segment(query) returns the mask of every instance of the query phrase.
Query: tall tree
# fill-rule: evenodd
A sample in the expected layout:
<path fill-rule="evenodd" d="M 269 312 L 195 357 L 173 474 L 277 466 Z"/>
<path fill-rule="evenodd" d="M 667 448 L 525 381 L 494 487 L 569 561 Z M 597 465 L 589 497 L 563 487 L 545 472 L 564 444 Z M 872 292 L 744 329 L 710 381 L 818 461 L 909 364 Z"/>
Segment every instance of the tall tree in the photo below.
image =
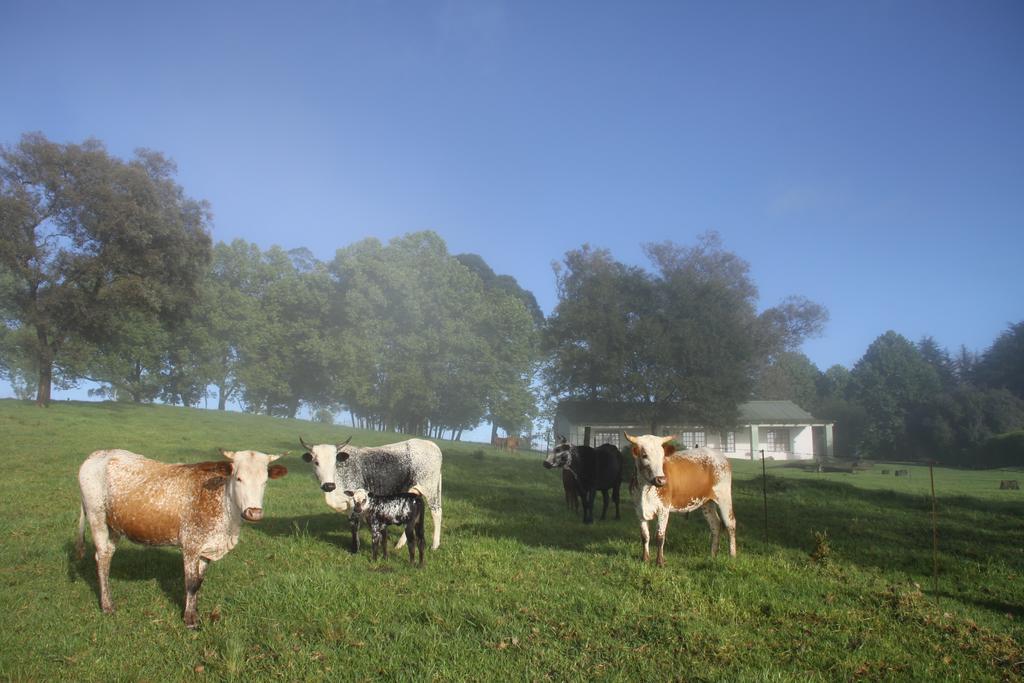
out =
<path fill-rule="evenodd" d="M 758 375 L 753 394 L 754 399 L 769 400 L 791 400 L 807 410 L 814 410 L 818 401 L 818 388 L 822 374 L 809 358 L 802 353 L 785 351 L 778 354 Z"/>
<path fill-rule="evenodd" d="M 260 303 L 269 275 L 264 265 L 262 252 L 257 245 L 237 239 L 228 244 L 220 242 L 214 246 L 211 267 L 201 286 L 199 301 L 193 313 L 196 330 L 188 347 L 204 349 L 199 360 L 210 383 L 216 386 L 218 391 L 218 410 L 225 410 L 229 400 L 240 398 L 244 390 L 240 375 L 243 347 L 272 325 Z"/>
<path fill-rule="evenodd" d="M 947 350 L 941 347 L 933 337 L 926 335 L 919 341 L 917 345 L 922 357 L 935 371 L 943 390 L 950 391 L 956 386 L 958 382 L 955 363 Z"/>
<path fill-rule="evenodd" d="M 682 417 L 710 426 L 723 426 L 734 421 L 737 405 L 751 394 L 756 373 L 775 354 L 795 349 L 805 337 L 819 332 L 828 316 L 822 307 L 800 298 L 791 298 L 759 315 L 756 310 L 757 290 L 749 276 L 749 264 L 724 248 L 716 233 L 702 235 L 692 248 L 668 242 L 644 246 L 656 270 L 652 273 L 616 262 L 608 251 L 585 247 L 568 252 L 562 264 L 556 264 L 559 300 L 546 328 L 545 343 L 551 357 L 544 374 L 552 396 L 626 402 L 635 407 L 635 419 L 651 422 L 652 430 L 665 419 Z"/>
<path fill-rule="evenodd" d="M 984 352 L 974 368 L 974 375 L 983 386 L 994 388 L 1005 388 L 1019 398 L 1024 399 L 1024 321 L 1012 325 L 997 338 L 989 349 Z"/>
<path fill-rule="evenodd" d="M 448 428 L 455 432 L 478 425 L 489 409 L 507 415 L 513 412 L 501 391 L 514 393 L 529 385 L 529 369 L 534 360 L 535 325 L 521 299 L 501 288 L 487 288 L 477 271 L 449 254 L 443 240 L 433 232 L 417 232 L 395 239 L 386 245 L 369 239 L 339 251 L 331 267 L 343 322 L 335 341 L 340 370 L 337 381 L 343 404 L 371 426 L 432 434 Z"/>
<path fill-rule="evenodd" d="M 195 282 L 209 260 L 208 204 L 190 199 L 174 181 L 175 165 L 158 153 L 139 149 L 128 163 L 111 156 L 97 139 L 78 144 L 57 144 L 38 133 L 24 135 L 17 145 L 0 148 L 0 271 L 10 282 L 11 298 L 5 310 L 5 326 L 30 330 L 32 334 L 24 351 L 38 369 L 38 403 L 49 403 L 55 375 L 71 380 L 76 372 L 67 367 L 68 347 L 81 342 L 98 346 L 108 341 L 112 327 L 130 311 L 149 318 L 181 319 L 195 295 Z"/>
<path fill-rule="evenodd" d="M 914 344 L 901 335 L 891 331 L 877 337 L 851 371 L 850 396 L 866 411 L 868 420 L 862 443 L 866 450 L 877 457 L 896 457 L 909 454 L 913 446 L 908 436 L 907 417 L 934 397 L 941 389 L 940 377 Z"/>
<path fill-rule="evenodd" d="M 334 390 L 331 385 L 330 353 L 332 330 L 331 308 L 332 288 L 326 268 L 305 250 L 286 252 L 276 246 L 262 254 L 258 297 L 259 318 L 252 322 L 252 329 L 240 345 L 237 378 L 243 387 L 242 398 L 248 410 L 293 418 L 303 403 L 327 404 L 333 400 Z"/>

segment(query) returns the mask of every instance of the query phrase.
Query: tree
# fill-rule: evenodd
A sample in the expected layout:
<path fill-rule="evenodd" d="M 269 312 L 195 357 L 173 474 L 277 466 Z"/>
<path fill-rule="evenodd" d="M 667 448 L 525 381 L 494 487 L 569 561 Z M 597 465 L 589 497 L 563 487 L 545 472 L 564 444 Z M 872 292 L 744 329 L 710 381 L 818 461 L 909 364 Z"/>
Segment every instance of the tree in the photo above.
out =
<path fill-rule="evenodd" d="M 877 457 L 905 457 L 912 452 L 913 445 L 908 435 L 907 416 L 918 409 L 940 391 L 941 385 L 937 372 L 925 359 L 917 347 L 902 335 L 889 331 L 877 338 L 869 347 L 851 371 L 849 391 L 852 399 L 864 409 L 867 415 L 867 421 L 861 446 Z"/>
<path fill-rule="evenodd" d="M 943 390 L 950 391 L 956 386 L 958 382 L 955 363 L 947 350 L 941 347 L 933 337 L 926 335 L 918 342 L 917 346 L 923 359 L 934 369 Z"/>
<path fill-rule="evenodd" d="M 813 410 L 818 402 L 818 385 L 822 374 L 805 354 L 785 351 L 778 354 L 759 374 L 753 393 L 754 399 L 767 400 L 791 400 L 807 410 Z"/>
<path fill-rule="evenodd" d="M 1019 398 L 1024 399 L 1024 321 L 1012 325 L 998 337 L 989 349 L 984 352 L 974 368 L 974 374 L 980 384 L 992 388 L 1004 388 Z"/>
<path fill-rule="evenodd" d="M 456 434 L 479 423 L 488 412 L 497 419 L 515 420 L 515 411 L 523 408 L 522 393 L 528 388 L 531 367 L 535 360 L 535 326 L 521 298 L 503 287 L 488 288 L 478 274 L 480 263 L 473 269 L 449 254 L 443 240 L 433 232 L 419 232 L 396 238 L 386 245 L 370 238 L 339 251 L 331 267 L 341 319 L 341 333 L 334 339 L 339 372 L 335 381 L 343 403 L 368 426 L 436 435 L 447 429 Z"/>
<path fill-rule="evenodd" d="M 1024 428 L 1024 403 L 1005 389 L 980 389 L 969 385 L 936 395 L 926 402 L 915 407 L 908 416 L 908 428 L 913 446 L 913 453 L 917 459 L 937 460 L 948 464 L 963 465 L 973 464 L 980 448 L 992 437 Z"/>
<path fill-rule="evenodd" d="M 835 399 L 845 399 L 848 394 L 848 389 L 850 381 L 850 371 L 844 365 L 836 364 L 827 369 L 825 372 L 819 375 L 817 383 L 817 393 L 820 401 Z"/>
<path fill-rule="evenodd" d="M 333 402 L 337 390 L 332 386 L 331 347 L 336 325 L 332 316 L 332 285 L 325 266 L 313 259 L 307 250 L 286 252 L 278 247 L 273 247 L 262 255 L 259 267 L 256 298 L 259 314 L 245 323 L 249 330 L 239 346 L 239 361 L 235 371 L 242 388 L 242 398 L 247 410 L 294 418 L 302 403 L 327 404 Z"/>
<path fill-rule="evenodd" d="M 260 304 L 269 274 L 263 262 L 262 252 L 257 245 L 237 239 L 228 244 L 220 242 L 214 246 L 211 266 L 200 287 L 200 297 L 193 311 L 193 325 L 189 333 L 188 349 L 200 349 L 197 360 L 202 375 L 218 389 L 218 410 L 225 410 L 229 400 L 240 398 L 244 388 L 240 377 L 243 347 L 272 324 Z"/>
<path fill-rule="evenodd" d="M 190 199 L 174 181 L 175 165 L 158 153 L 139 149 L 128 163 L 109 155 L 99 141 L 90 139 L 80 145 L 53 143 L 38 133 L 24 135 L 16 146 L 0 148 L 0 274 L 8 283 L 10 298 L 4 307 L 4 327 L 29 331 L 21 337 L 22 351 L 38 371 L 38 404 L 47 405 L 55 381 L 74 381 L 78 368 L 73 367 L 71 348 L 79 343 L 98 347 L 109 341 L 115 323 L 131 314 L 168 321 L 183 318 L 195 296 L 195 282 L 209 260 L 208 204 Z"/>
<path fill-rule="evenodd" d="M 749 276 L 749 264 L 726 250 L 715 232 L 701 236 L 694 247 L 684 247 L 668 242 L 644 246 L 656 270 L 652 273 L 616 262 L 608 251 L 587 247 L 568 252 L 562 264 L 555 264 L 559 301 L 546 326 L 545 347 L 550 355 L 544 375 L 552 396 L 623 402 L 635 407 L 633 418 L 650 423 L 653 431 L 663 420 L 682 418 L 714 428 L 733 423 L 738 404 L 749 397 L 757 372 L 777 354 L 795 349 L 806 336 L 819 332 L 828 316 L 822 307 L 800 298 L 789 299 L 759 315 L 756 310 L 757 290 Z"/>

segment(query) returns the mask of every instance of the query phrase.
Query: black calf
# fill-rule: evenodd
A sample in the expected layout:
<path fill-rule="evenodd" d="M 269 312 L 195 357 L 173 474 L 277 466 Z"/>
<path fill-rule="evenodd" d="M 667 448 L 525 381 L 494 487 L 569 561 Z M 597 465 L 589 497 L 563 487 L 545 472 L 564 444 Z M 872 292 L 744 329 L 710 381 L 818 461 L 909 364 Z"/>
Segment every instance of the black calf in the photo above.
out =
<path fill-rule="evenodd" d="M 353 497 L 355 513 L 364 518 L 370 528 L 372 540 L 372 558 L 376 562 L 379 548 L 383 548 L 383 556 L 386 560 L 388 554 L 387 531 L 389 525 L 404 525 L 409 549 L 410 563 L 415 563 L 415 549 L 419 551 L 419 566 L 423 567 L 425 542 L 424 525 L 424 512 L 425 506 L 423 497 L 417 494 L 405 493 L 392 496 L 378 496 L 368 493 L 364 488 L 353 491 L 344 491 L 345 495 Z"/>

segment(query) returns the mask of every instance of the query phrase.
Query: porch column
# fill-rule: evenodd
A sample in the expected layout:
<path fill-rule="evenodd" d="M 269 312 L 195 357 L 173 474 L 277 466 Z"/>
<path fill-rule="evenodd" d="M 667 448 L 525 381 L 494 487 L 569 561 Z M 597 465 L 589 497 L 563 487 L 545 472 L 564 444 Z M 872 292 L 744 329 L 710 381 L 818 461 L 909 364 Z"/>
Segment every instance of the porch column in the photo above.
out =
<path fill-rule="evenodd" d="M 750 432 L 751 456 L 751 460 L 756 460 L 759 449 L 758 430 L 758 425 L 754 424 L 749 426 Z"/>
<path fill-rule="evenodd" d="M 833 425 L 830 423 L 825 425 L 825 450 L 826 456 L 830 458 L 834 456 Z"/>

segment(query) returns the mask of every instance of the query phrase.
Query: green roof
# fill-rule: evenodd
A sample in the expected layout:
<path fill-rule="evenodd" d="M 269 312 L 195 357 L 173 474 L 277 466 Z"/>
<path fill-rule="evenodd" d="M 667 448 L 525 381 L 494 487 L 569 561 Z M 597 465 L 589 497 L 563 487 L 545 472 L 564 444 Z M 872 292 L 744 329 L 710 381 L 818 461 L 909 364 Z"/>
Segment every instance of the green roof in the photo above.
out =
<path fill-rule="evenodd" d="M 750 423 L 765 422 L 803 422 L 816 421 L 812 415 L 791 401 L 785 400 L 777 400 L 773 401 L 751 401 L 739 404 L 738 408 L 741 421 Z"/>

